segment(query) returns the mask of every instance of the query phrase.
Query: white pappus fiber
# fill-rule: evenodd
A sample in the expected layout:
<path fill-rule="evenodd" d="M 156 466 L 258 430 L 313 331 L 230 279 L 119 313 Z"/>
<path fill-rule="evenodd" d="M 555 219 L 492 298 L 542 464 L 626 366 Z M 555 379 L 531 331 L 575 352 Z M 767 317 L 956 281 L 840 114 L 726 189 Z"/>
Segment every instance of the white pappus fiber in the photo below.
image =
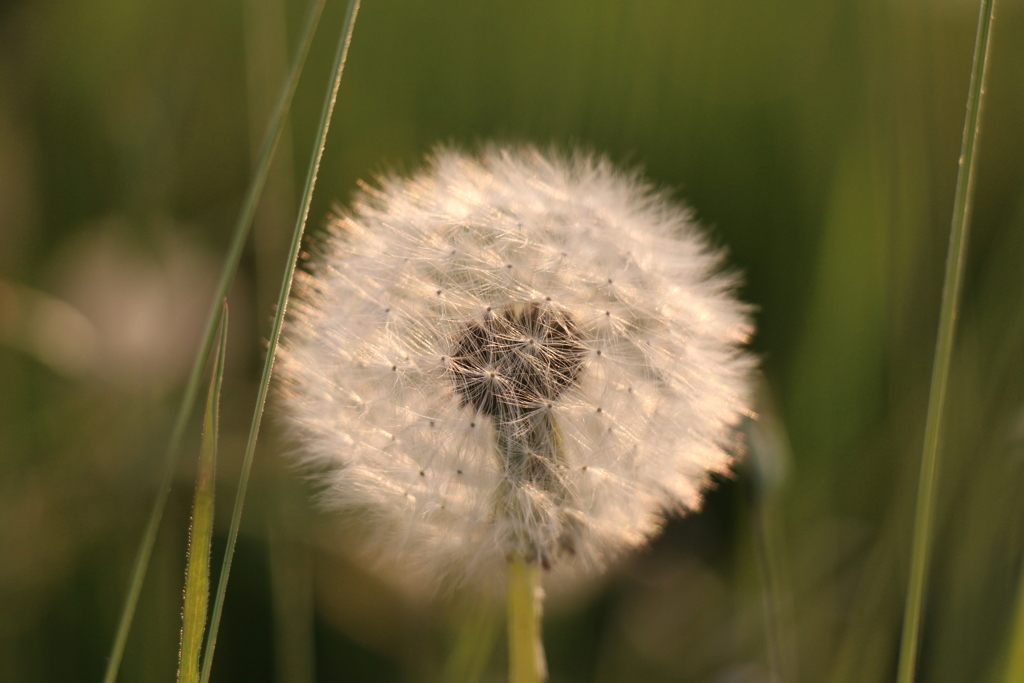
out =
<path fill-rule="evenodd" d="M 412 178 L 388 178 L 359 194 L 349 214 L 333 221 L 307 273 L 299 274 L 279 365 L 285 420 L 294 433 L 302 462 L 323 477 L 325 504 L 361 515 L 371 552 L 430 584 L 498 584 L 510 557 L 518 555 L 555 573 L 599 570 L 658 531 L 664 512 L 696 510 L 712 473 L 725 473 L 740 448 L 735 427 L 748 413 L 755 359 L 743 348 L 752 329 L 749 307 L 735 298 L 736 277 L 721 273 L 721 255 L 710 248 L 687 212 L 647 186 L 594 157 L 546 155 L 532 148 L 486 148 L 478 158 L 443 148 Z"/>

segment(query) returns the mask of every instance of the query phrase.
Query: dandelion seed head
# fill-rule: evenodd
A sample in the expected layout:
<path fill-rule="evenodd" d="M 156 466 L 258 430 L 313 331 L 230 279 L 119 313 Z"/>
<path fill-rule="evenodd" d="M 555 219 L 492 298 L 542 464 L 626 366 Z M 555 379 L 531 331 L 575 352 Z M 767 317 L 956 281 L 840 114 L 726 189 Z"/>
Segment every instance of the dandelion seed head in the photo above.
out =
<path fill-rule="evenodd" d="M 752 328 L 748 306 L 735 299 L 736 278 L 721 271 L 721 254 L 710 248 L 687 211 L 599 158 L 547 156 L 534 148 L 489 148 L 476 158 L 445 148 L 434 153 L 425 169 L 408 179 L 390 177 L 359 195 L 350 214 L 335 220 L 298 282 L 280 362 L 284 411 L 304 463 L 322 473 L 326 506 L 363 512 L 370 551 L 437 585 L 446 582 L 485 585 L 502 576 L 508 559 L 516 554 L 564 576 L 596 571 L 656 533 L 666 512 L 697 510 L 712 474 L 727 472 L 736 453 L 736 426 L 749 411 L 753 357 L 742 347 Z"/>

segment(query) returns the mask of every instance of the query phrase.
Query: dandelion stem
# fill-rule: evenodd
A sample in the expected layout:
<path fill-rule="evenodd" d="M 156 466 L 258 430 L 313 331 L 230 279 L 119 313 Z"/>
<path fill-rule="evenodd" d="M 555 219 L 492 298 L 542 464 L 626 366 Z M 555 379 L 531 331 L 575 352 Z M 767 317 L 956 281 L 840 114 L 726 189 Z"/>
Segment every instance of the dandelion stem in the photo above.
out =
<path fill-rule="evenodd" d="M 275 315 L 241 472 L 226 546 L 207 638 L 202 673 L 202 683 L 208 683 L 212 661 L 234 549 L 237 539 L 245 496 L 257 439 L 274 364 L 275 356 L 283 323 L 307 218 L 347 56 L 356 17 L 360 4 L 359 0 L 350 0 L 338 44 L 332 71 L 333 78 L 325 98 L 313 151 L 307 173 L 306 183 L 282 281 Z"/>
<path fill-rule="evenodd" d="M 540 630 L 543 592 L 539 585 L 539 569 L 537 565 L 525 562 L 522 557 L 517 556 L 510 561 L 508 592 L 508 622 L 510 683 L 539 683 L 547 679 L 546 668 Z"/>
<path fill-rule="evenodd" d="M 911 565 L 905 608 L 897 677 L 898 683 L 913 683 L 915 676 L 923 598 L 927 580 L 941 422 L 950 365 L 966 248 L 976 159 L 975 154 L 980 122 L 980 112 L 994 10 L 994 0 L 981 0 L 957 182 L 942 298 L 939 326 L 931 382 L 913 535 Z"/>
<path fill-rule="evenodd" d="M 312 0 L 301 37 L 286 81 L 283 86 L 265 136 L 260 157 L 242 206 L 207 319 L 203 339 L 187 383 L 169 440 L 157 493 L 134 562 L 127 592 L 118 627 L 108 660 L 103 683 L 112 683 L 116 680 L 146 572 L 179 457 L 180 445 L 197 397 L 205 363 L 212 347 L 220 318 L 223 301 L 233 280 L 258 202 L 267 178 L 271 162 L 283 132 L 286 119 L 313 36 L 326 0 Z"/>

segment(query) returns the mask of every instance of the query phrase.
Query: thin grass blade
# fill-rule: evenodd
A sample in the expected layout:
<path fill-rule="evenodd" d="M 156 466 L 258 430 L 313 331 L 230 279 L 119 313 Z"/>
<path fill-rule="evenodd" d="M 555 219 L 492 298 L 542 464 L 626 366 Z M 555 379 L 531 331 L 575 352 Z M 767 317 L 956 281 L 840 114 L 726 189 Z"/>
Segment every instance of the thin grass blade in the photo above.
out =
<path fill-rule="evenodd" d="M 1005 683 L 1015 683 L 1024 680 L 1024 573 L 1022 573 L 1017 592 L 1016 607 L 1013 622 L 1008 641 L 1008 648 L 1005 654 L 1005 662 L 1001 681 Z"/>
<path fill-rule="evenodd" d="M 482 680 L 493 652 L 500 629 L 500 613 L 488 600 L 479 600 L 460 611 L 459 620 L 460 624 L 455 642 L 440 679 L 444 683 L 477 683 Z"/>
<path fill-rule="evenodd" d="M 225 300 L 219 328 L 220 343 L 211 378 L 204 419 L 189 540 L 178 677 L 179 683 L 199 683 L 199 660 L 206 623 L 209 594 L 209 573 L 214 510 L 216 463 L 219 426 L 219 406 L 226 352 L 226 340 L 228 321 L 228 308 Z"/>
<path fill-rule="evenodd" d="M 924 594 L 927 580 L 941 424 L 955 333 L 974 184 L 975 154 L 980 124 L 980 114 L 994 13 L 994 0 L 981 0 L 957 182 L 942 296 L 941 310 L 931 382 L 913 533 L 911 562 L 897 675 L 897 683 L 912 683 L 915 677 Z"/>
<path fill-rule="evenodd" d="M 284 126 L 312 39 L 326 0 L 312 0 L 289 74 L 284 84 L 266 133 L 259 161 L 250 183 L 233 235 L 207 321 L 202 342 L 188 380 L 168 443 L 164 464 L 155 499 L 136 554 L 125 600 L 104 678 L 104 683 L 115 683 L 141 590 L 178 461 L 180 444 L 197 397 L 205 363 L 212 347 L 221 311 L 220 302 L 225 298 L 238 266 L 241 255 L 274 154 L 283 132 Z"/>
<path fill-rule="evenodd" d="M 278 343 L 285 316 L 295 270 L 321 161 L 359 6 L 359 0 L 350 0 L 338 44 L 332 71 L 333 78 L 327 93 L 309 166 L 302 200 L 283 277 L 255 408 L 242 467 L 208 634 L 202 670 L 202 683 L 208 683 L 226 588 L 230 573 L 233 552 L 237 539 L 243 507 L 255 449 L 271 378 Z"/>
<path fill-rule="evenodd" d="M 271 520 L 267 527 L 268 548 L 273 616 L 275 679 L 276 683 L 316 683 L 316 666 L 312 552 L 297 526 L 301 521 L 294 522 L 290 519 L 293 508 L 290 503 L 279 499 L 271 513 Z"/>
<path fill-rule="evenodd" d="M 763 382 L 757 401 L 759 416 L 747 424 L 750 459 L 754 466 L 756 487 L 751 511 L 755 549 L 755 560 L 761 578 L 767 661 L 770 681 L 774 683 L 795 683 L 799 680 L 797 662 L 792 641 L 791 591 L 785 559 L 785 530 L 782 502 L 792 455 L 788 436 L 775 410 L 774 402 Z"/>

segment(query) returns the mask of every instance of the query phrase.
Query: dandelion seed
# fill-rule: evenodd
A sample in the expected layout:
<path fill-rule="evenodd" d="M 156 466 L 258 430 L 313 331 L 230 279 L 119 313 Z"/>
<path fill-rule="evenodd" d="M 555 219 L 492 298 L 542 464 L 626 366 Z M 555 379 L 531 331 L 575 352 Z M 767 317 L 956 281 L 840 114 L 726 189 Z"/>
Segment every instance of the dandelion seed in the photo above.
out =
<path fill-rule="evenodd" d="M 742 348 L 751 329 L 748 307 L 734 298 L 735 278 L 721 273 L 721 255 L 710 248 L 686 211 L 636 180 L 591 157 L 553 158 L 533 149 L 488 148 L 479 159 L 440 149 L 425 170 L 409 179 L 390 178 L 360 195 L 349 215 L 334 221 L 307 274 L 300 275 L 280 367 L 285 410 L 305 463 L 322 471 L 327 506 L 366 512 L 369 545 L 409 573 L 425 574 L 435 586 L 447 581 L 483 586 L 503 577 L 511 557 L 556 573 L 594 572 L 657 533 L 665 512 L 696 510 L 713 473 L 726 473 L 736 453 L 735 426 L 748 413 L 753 357 Z"/>

